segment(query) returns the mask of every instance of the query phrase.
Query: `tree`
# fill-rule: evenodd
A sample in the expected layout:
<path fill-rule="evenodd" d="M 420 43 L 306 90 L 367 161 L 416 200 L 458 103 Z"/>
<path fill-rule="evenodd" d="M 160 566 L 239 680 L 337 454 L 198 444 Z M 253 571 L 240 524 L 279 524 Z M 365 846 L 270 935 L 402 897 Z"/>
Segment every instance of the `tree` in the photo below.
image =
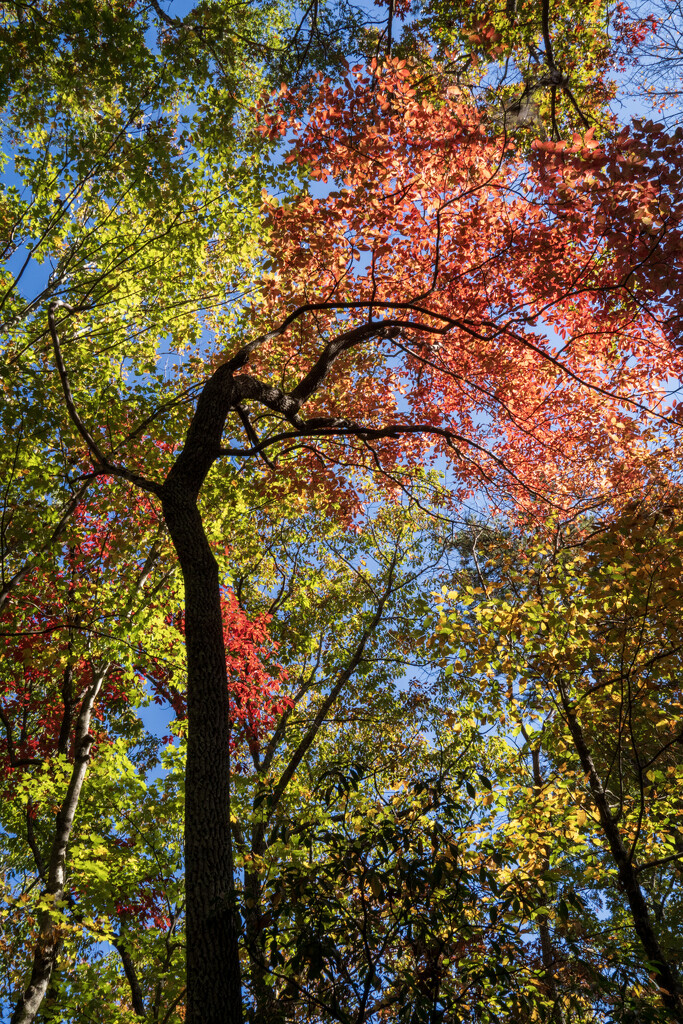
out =
<path fill-rule="evenodd" d="M 629 42 L 633 48 L 651 28 L 650 16 L 637 17 L 622 5 L 595 4 L 590 7 L 573 2 L 550 3 L 544 0 L 510 0 L 504 4 L 488 1 L 447 4 L 432 0 L 418 5 L 412 33 L 435 41 L 448 74 L 461 89 L 471 90 L 477 101 L 495 110 L 494 116 L 518 137 L 562 139 L 592 127 L 600 133 L 612 130 L 616 122 L 611 106 L 617 92 L 616 74 L 620 47 Z"/>
<path fill-rule="evenodd" d="M 69 945 L 62 909 L 88 886 L 88 865 L 99 878 L 97 843 L 83 838 L 88 825 L 81 806 L 79 828 L 74 828 L 85 779 L 90 766 L 91 790 L 119 784 L 126 752 L 139 738 L 132 708 L 141 701 L 139 674 L 133 660 L 140 628 L 153 629 L 160 614 L 147 605 L 165 581 L 156 564 L 160 546 L 157 539 L 154 555 L 139 566 L 140 545 L 160 527 L 143 498 L 138 504 L 137 532 L 129 535 L 125 550 L 104 515 L 97 515 L 94 503 L 77 506 L 64 530 L 63 543 L 26 576 L 32 591 L 16 590 L 3 611 L 3 693 L 0 714 L 4 732 L 4 833 L 15 834 L 19 846 L 10 859 L 13 872 L 34 879 L 18 899 L 23 913 L 37 916 L 37 932 L 29 955 L 33 961 L 30 980 L 11 1020 L 32 1020 L 46 994 L 62 945 Z M 127 651 L 111 636 L 107 625 L 112 620 L 128 627 Z M 80 875 L 81 882 L 67 882 L 67 877 Z"/>
<path fill-rule="evenodd" d="M 593 455 L 616 421 L 623 429 L 621 473 L 638 469 L 628 450 L 638 435 L 638 420 L 627 417 L 618 390 L 628 381 L 628 402 L 656 399 L 656 383 L 676 362 L 663 337 L 658 349 L 651 340 L 663 327 L 643 309 L 649 293 L 659 305 L 664 281 L 669 289 L 676 235 L 663 224 L 656 248 L 637 226 L 647 215 L 642 182 L 611 184 L 604 171 L 606 160 L 616 167 L 644 153 L 645 141 L 621 139 L 610 156 L 579 140 L 570 164 L 553 156 L 541 162 L 533 193 L 516 200 L 511 189 L 521 168 L 505 158 L 506 144 L 484 141 L 476 113 L 463 109 L 430 108 L 411 96 L 408 71 L 388 69 L 379 90 L 375 74 L 349 82 L 342 100 L 340 143 L 319 131 L 336 99 L 325 85 L 299 149 L 302 161 L 323 160 L 318 174 L 337 173 L 366 193 L 364 206 L 343 196 L 321 203 L 306 197 L 273 217 L 282 276 L 265 295 L 265 315 L 280 302 L 286 276 L 305 271 L 309 289 L 286 320 L 222 362 L 203 386 L 183 444 L 162 483 L 116 462 L 93 436 L 71 398 L 62 349 L 64 307 L 50 307 L 50 332 L 72 422 L 88 447 L 95 473 L 126 478 L 159 498 L 184 576 L 188 667 L 188 763 L 186 781 L 186 880 L 188 904 L 188 1017 L 207 1020 L 241 1004 L 229 826 L 229 716 L 218 568 L 203 527 L 197 501 L 204 481 L 220 455 L 253 455 L 273 444 L 272 436 L 258 441 L 244 404 L 253 402 L 289 426 L 274 436 L 284 440 L 312 434 L 358 437 L 361 443 L 389 436 L 436 434 L 452 452 L 465 487 L 471 490 L 471 455 L 460 454 L 456 444 L 484 454 L 475 470 L 479 479 L 507 473 L 517 497 L 532 486 L 538 494 L 561 413 L 566 431 L 577 422 L 571 461 Z M 379 176 L 369 270 L 336 289 L 332 275 L 359 248 L 359 211 L 373 203 L 366 172 L 370 161 L 389 176 Z M 405 358 L 403 373 L 414 416 L 386 422 L 373 415 L 358 423 L 368 402 L 390 392 L 389 372 L 400 389 L 398 372 L 380 364 L 370 377 L 369 368 L 383 354 Z M 557 330 L 625 346 L 615 368 L 611 352 L 571 348 L 562 361 L 529 327 L 541 310 Z M 502 398 L 504 417 L 494 420 L 491 433 L 520 442 L 507 461 L 475 439 L 472 396 L 454 380 L 475 388 L 487 413 L 496 413 Z M 287 344 L 266 346 L 312 311 L 312 331 L 334 330 L 338 308 L 350 311 L 346 325 L 312 355 L 305 326 L 290 355 Z M 358 140 L 358 115 L 367 122 L 368 110 L 378 118 L 375 136 L 363 128 L 371 151 L 349 162 L 349 135 Z M 233 409 L 243 419 L 250 448 L 222 445 L 226 419 Z M 667 186 L 661 162 L 656 170 L 643 166 L 653 200 L 663 205 Z M 505 217 L 482 216 L 477 197 L 490 203 L 491 166 Z M 342 354 L 346 364 L 339 388 L 320 389 Z M 677 159 L 678 143 L 663 137 L 655 156 L 664 161 Z M 637 263 L 650 278 L 634 298 L 628 285 Z M 325 245 L 336 263 L 320 259 L 319 233 L 336 217 L 339 228 L 325 233 Z M 362 371 L 370 387 L 345 396 L 346 384 Z M 448 339 L 438 363 L 429 356 L 428 338 Z M 423 211 L 433 210 L 433 232 L 425 256 Z M 567 390 L 559 407 L 554 378 L 558 368 L 566 374 Z M 548 418 L 536 422 L 535 433 L 520 427 L 540 405 Z M 612 261 L 595 260 L 596 234 L 612 251 Z M 300 409 L 320 394 L 325 398 L 308 421 L 301 418 Z M 443 168 L 444 137 L 462 163 Z M 578 196 L 601 212 L 603 220 L 588 221 Z M 358 318 L 377 308 L 401 312 L 379 320 Z M 573 206 L 561 197 L 575 175 Z M 434 408 L 433 396 L 447 386 L 443 409 Z M 624 221 L 632 223 L 627 254 L 622 239 Z M 567 261 L 564 273 L 556 255 L 562 238 Z M 280 387 L 282 356 L 292 383 Z M 365 341 L 377 336 L 387 344 L 366 351 Z M 259 376 L 239 372 L 250 359 Z M 578 279 L 574 268 L 581 257 L 586 261 Z M 469 214 L 466 234 L 461 212 L 463 203 Z M 476 357 L 482 369 L 463 368 Z M 585 181 L 603 175 L 597 189 Z M 473 251 L 492 253 L 483 263 Z M 408 449 L 414 459 L 420 447 L 413 442 Z M 596 383 L 609 370 L 608 386 Z M 308 222 L 307 249 L 300 246 Z M 509 238 L 509 221 L 520 223 Z M 386 202 L 389 187 L 398 198 Z"/>
<path fill-rule="evenodd" d="M 589 899 L 604 899 L 611 909 L 610 926 L 626 912 L 630 919 L 628 929 L 641 946 L 639 955 L 624 936 L 616 951 L 624 969 L 631 953 L 637 966 L 627 975 L 628 999 L 635 1008 L 647 998 L 648 974 L 657 986 L 667 1019 L 681 1020 L 680 958 L 675 937 L 679 926 L 681 853 L 677 826 L 680 723 L 677 665 L 679 655 L 677 585 L 671 571 L 679 562 L 679 513 L 657 492 L 649 496 L 655 507 L 667 507 L 664 516 L 639 505 L 607 525 L 585 522 L 549 541 L 515 536 L 501 543 L 489 534 L 480 552 L 487 565 L 481 587 L 466 599 L 473 609 L 466 622 L 460 612 L 442 621 L 439 632 L 464 646 L 473 668 L 489 677 L 490 698 L 507 704 L 506 726 L 524 737 L 524 751 L 534 762 L 533 809 L 522 800 L 514 827 L 523 843 L 545 843 L 555 866 L 562 846 L 557 829 L 572 839 L 573 854 L 581 857 L 588 886 L 597 887 Z M 604 957 L 609 958 L 609 937 L 600 938 Z M 549 876 L 550 859 L 541 868 Z M 460 598 L 454 590 L 447 600 Z"/>
<path fill-rule="evenodd" d="M 14 149 L 14 165 L 2 193 L 4 258 L 2 305 L 5 330 L 11 332 L 4 368 L 5 485 L 2 527 L 2 602 L 41 579 L 51 591 L 44 569 L 51 559 L 53 575 L 64 557 L 62 542 L 86 494 L 93 513 L 91 465 L 84 444 L 63 433 L 62 404 L 52 385 L 59 379 L 44 373 L 45 305 L 66 296 L 91 313 L 85 336 L 70 345 L 71 372 L 78 361 L 79 386 L 93 389 L 87 409 L 112 409 L 113 393 L 123 399 L 122 419 L 112 429 L 144 433 L 136 414 L 142 406 L 163 407 L 164 370 L 156 365 L 156 345 L 161 336 L 177 351 L 201 337 L 195 310 L 217 301 L 224 286 L 209 295 L 205 270 L 220 250 L 221 273 L 249 250 L 250 220 L 264 178 L 258 176 L 258 152 L 251 167 L 242 163 L 238 104 L 265 82 L 264 65 L 242 59 L 288 33 L 288 13 L 282 8 L 197 8 L 183 21 L 140 5 L 46 3 L 4 11 L 2 41 L 7 60 L 3 62 L 4 141 Z M 146 542 L 129 514 L 139 504 L 124 486 L 107 508 L 98 507 L 100 522 L 117 517 L 125 535 Z M 58 941 L 44 958 L 28 1010 L 25 998 L 16 1013 L 33 1016 L 54 964 Z M 146 438 L 148 466 L 173 445 L 172 436 L 162 433 Z M 108 625 L 124 648 L 129 622 L 113 599 Z M 101 378 L 91 359 L 93 341 L 104 374 Z M 63 880 L 52 881 L 52 896 L 60 897 Z M 298 72 L 305 70 L 305 52 L 298 57 Z M 220 183 L 212 176 L 218 166 L 225 174 Z M 149 554 L 153 564 L 160 551 L 152 544 Z M 82 781 L 84 765 L 74 753 Z M 87 737 L 87 714 L 80 731 Z"/>

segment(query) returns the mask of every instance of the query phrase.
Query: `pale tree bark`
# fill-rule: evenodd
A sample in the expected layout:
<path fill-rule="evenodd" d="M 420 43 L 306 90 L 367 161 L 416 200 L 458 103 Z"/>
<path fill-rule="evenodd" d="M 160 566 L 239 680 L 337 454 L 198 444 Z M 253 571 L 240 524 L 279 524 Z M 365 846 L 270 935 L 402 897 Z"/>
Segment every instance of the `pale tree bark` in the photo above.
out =
<path fill-rule="evenodd" d="M 93 679 L 82 700 L 75 728 L 73 768 L 67 791 L 56 817 L 55 830 L 47 866 L 47 877 L 40 897 L 54 904 L 64 898 L 67 849 L 82 788 L 87 772 L 93 738 L 89 731 L 91 716 L 96 699 L 109 668 L 108 665 L 97 671 L 93 670 Z M 61 946 L 60 911 L 47 909 L 40 912 L 38 921 L 39 933 L 34 952 L 30 982 L 16 1005 L 11 1018 L 11 1024 L 30 1024 L 35 1018 L 45 997 Z"/>

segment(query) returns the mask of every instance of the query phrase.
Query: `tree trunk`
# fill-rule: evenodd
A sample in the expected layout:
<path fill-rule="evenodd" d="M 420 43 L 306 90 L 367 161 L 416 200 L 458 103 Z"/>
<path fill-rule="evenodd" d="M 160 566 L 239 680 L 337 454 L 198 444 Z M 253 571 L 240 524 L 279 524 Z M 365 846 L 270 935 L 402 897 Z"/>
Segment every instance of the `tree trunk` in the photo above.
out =
<path fill-rule="evenodd" d="M 63 899 L 66 876 L 66 855 L 83 784 L 85 779 L 90 758 L 90 749 L 93 739 L 89 732 L 92 710 L 102 684 L 108 670 L 108 666 L 94 673 L 94 678 L 83 699 L 76 726 L 74 745 L 74 761 L 69 785 L 55 821 L 55 831 L 49 859 L 47 880 L 41 895 L 54 903 Z M 9 1024 L 32 1024 L 43 1002 L 62 944 L 58 913 L 46 908 L 38 915 L 39 933 L 35 948 L 31 975 L 28 986 L 18 1001 Z"/>
<path fill-rule="evenodd" d="M 266 983 L 268 969 L 266 961 L 265 932 L 263 921 L 263 888 L 258 871 L 245 871 L 244 880 L 245 903 L 246 945 L 250 962 L 250 978 L 254 1001 L 253 1024 L 284 1024 L 287 1018 L 287 1006 L 277 997 L 274 987 Z M 265 826 L 261 821 L 254 825 L 252 836 L 251 852 L 261 858 L 267 851 L 265 832 Z"/>
<path fill-rule="evenodd" d="M 170 479 L 164 489 L 163 506 L 165 518 L 179 558 L 185 586 L 185 638 L 187 653 L 187 694 L 188 740 L 185 785 L 185 838 L 187 1005 L 186 1024 L 242 1024 L 242 1007 L 237 914 L 235 903 L 230 817 L 230 729 L 228 688 L 218 568 L 202 526 L 194 495 Z"/>
<path fill-rule="evenodd" d="M 553 1024 L 566 1024 L 565 1016 L 560 995 L 556 981 L 556 954 L 547 915 L 539 915 L 538 919 L 539 933 L 545 984 L 549 995 L 552 1000 L 552 1018 Z M 541 771 L 540 760 L 540 746 L 531 748 L 532 766 L 534 785 L 538 789 L 539 798 L 544 783 Z M 544 873 L 548 871 L 550 866 L 548 858 L 544 857 L 542 861 L 542 869 Z M 524 729 L 524 738 L 529 742 L 528 733 Z"/>
<path fill-rule="evenodd" d="M 603 832 L 608 841 L 613 858 L 618 870 L 619 882 L 627 898 L 635 931 L 638 935 L 663 1004 L 673 1021 L 683 1024 L 683 996 L 680 983 L 674 968 L 665 957 L 659 943 L 642 890 L 638 882 L 636 868 L 623 841 L 618 827 L 612 815 L 604 788 L 595 766 L 580 723 L 563 686 L 560 684 L 560 695 L 570 732 L 583 769 L 586 773 L 593 798 L 598 811 Z"/>

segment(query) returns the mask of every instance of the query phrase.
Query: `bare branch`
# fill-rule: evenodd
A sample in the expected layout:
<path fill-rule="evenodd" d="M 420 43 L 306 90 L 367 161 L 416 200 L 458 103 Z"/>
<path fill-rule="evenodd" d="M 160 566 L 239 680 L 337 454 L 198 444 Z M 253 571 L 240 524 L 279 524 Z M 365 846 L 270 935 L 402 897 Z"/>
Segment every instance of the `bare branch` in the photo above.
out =
<path fill-rule="evenodd" d="M 85 442 L 93 459 L 97 475 L 113 475 L 123 478 L 147 491 L 160 495 L 161 489 L 159 484 L 129 470 L 123 466 L 112 463 L 107 459 L 80 416 L 75 404 L 62 354 L 56 327 L 55 310 L 61 307 L 72 313 L 75 309 L 60 301 L 50 303 L 48 310 L 48 321 L 58 370 L 69 416 L 81 436 Z"/>

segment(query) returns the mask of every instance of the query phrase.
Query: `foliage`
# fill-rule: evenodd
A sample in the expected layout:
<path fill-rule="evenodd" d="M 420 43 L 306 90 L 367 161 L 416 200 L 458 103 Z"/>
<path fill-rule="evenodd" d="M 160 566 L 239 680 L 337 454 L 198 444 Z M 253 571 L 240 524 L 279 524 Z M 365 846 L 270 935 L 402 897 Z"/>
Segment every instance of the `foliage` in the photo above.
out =
<path fill-rule="evenodd" d="M 12 1019 L 206 1024 L 295 1020 L 430 1022 L 522 1020 L 681 1020 L 680 909 L 678 615 L 678 411 L 671 384 L 680 377 L 681 134 L 653 121 L 625 123 L 615 102 L 626 60 L 647 68 L 654 20 L 600 3 L 386 4 L 374 20 L 349 5 L 199 2 L 181 18 L 156 3 L 43 0 L 4 6 L 0 19 L 4 176 L 0 189 L 2 358 L 0 669 L 3 1008 Z M 500 515 L 473 543 L 452 533 L 466 500 Z M 155 733 L 143 724 L 151 699 L 176 718 Z M 442 608 L 435 622 L 427 595 L 434 591 Z M 635 501 L 652 484 L 652 509 Z"/>
<path fill-rule="evenodd" d="M 502 843 L 514 849 L 530 880 L 550 894 L 546 915 L 555 925 L 556 942 L 565 948 L 557 959 L 558 980 L 568 986 L 569 1008 L 580 996 L 565 973 L 586 976 L 612 1014 L 670 1018 L 653 1004 L 648 975 L 653 969 L 650 953 L 642 948 L 644 925 L 629 902 L 628 870 L 642 891 L 652 931 L 657 931 L 661 957 L 680 973 L 679 945 L 681 856 L 678 817 L 680 714 L 677 627 L 679 591 L 675 570 L 680 560 L 679 512 L 669 506 L 665 516 L 639 505 L 610 525 L 583 523 L 553 540 L 486 534 L 480 544 L 481 585 L 445 592 L 437 598 L 443 610 L 438 632 L 449 646 L 461 644 L 455 670 L 465 687 L 479 686 L 490 714 L 498 713 L 504 733 L 519 744 L 522 758 L 533 763 L 532 786 L 516 784 L 508 822 L 500 828 Z M 569 915 L 565 885 L 573 885 L 583 901 L 581 915 Z M 623 864 L 617 839 L 626 850 Z"/>

